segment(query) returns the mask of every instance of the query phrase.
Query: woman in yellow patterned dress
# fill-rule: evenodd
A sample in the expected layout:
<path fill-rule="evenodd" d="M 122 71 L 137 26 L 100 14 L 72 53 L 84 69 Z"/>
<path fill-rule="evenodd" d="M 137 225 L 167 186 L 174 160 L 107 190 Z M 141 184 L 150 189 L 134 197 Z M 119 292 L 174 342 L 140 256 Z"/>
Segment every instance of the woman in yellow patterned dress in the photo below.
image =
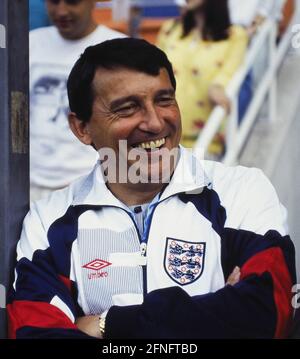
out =
<path fill-rule="evenodd" d="M 221 105 L 229 112 L 230 104 L 225 92 L 226 86 L 242 62 L 246 51 L 248 41 L 247 32 L 240 26 L 231 26 L 229 16 L 227 0 L 189 0 L 186 9 L 180 19 L 166 22 L 161 29 L 158 39 L 158 46 L 166 52 L 173 66 L 177 81 L 177 99 L 181 109 L 183 130 L 182 144 L 188 147 L 192 147 L 205 124 L 208 119 L 214 105 Z M 209 153 L 219 156 L 224 152 L 224 123 L 209 147 Z"/>

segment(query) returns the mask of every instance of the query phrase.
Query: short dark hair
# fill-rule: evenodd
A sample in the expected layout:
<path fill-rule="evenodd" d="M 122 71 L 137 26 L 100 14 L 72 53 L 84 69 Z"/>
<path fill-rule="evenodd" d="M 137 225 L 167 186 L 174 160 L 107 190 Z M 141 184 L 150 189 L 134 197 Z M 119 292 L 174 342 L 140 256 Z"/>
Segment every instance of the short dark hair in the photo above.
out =
<path fill-rule="evenodd" d="M 203 39 L 213 41 L 219 41 L 228 39 L 229 35 L 229 29 L 231 24 L 229 11 L 228 4 L 228 0 L 205 0 L 203 7 L 204 21 L 204 26 L 202 34 Z M 194 29 L 196 25 L 194 15 L 197 9 L 188 11 L 184 14 L 182 19 L 183 27 L 183 38 L 187 36 Z"/>
<path fill-rule="evenodd" d="M 70 110 L 76 113 L 77 117 L 84 122 L 88 122 L 91 116 L 94 97 L 92 84 L 97 68 L 113 69 L 120 68 L 127 68 L 155 76 L 159 75 L 160 69 L 165 68 L 169 75 L 172 86 L 176 91 L 176 82 L 172 66 L 165 53 L 155 46 L 142 39 L 126 38 L 120 38 L 109 40 L 96 45 L 88 47 L 80 57 L 72 69 L 67 82 L 68 95 Z"/>

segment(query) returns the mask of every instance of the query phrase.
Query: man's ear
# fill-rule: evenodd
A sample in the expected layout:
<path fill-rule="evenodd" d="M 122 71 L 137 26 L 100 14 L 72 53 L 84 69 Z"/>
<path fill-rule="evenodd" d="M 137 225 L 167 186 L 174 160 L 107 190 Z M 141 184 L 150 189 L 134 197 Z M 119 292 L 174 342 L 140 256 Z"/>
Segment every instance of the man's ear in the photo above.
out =
<path fill-rule="evenodd" d="M 92 140 L 89 129 L 88 123 L 85 122 L 81 120 L 77 117 L 76 113 L 72 112 L 71 111 L 68 115 L 69 126 L 76 137 L 83 143 L 87 145 L 91 145 L 92 144 Z"/>

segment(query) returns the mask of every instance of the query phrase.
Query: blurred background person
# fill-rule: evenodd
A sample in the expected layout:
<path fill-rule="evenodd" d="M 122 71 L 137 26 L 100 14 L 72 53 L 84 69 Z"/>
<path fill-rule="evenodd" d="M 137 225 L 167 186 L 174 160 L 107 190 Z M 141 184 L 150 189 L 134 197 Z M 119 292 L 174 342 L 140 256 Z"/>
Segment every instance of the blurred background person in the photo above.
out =
<path fill-rule="evenodd" d="M 296 7 L 299 6 L 299 1 L 297 0 L 284 0 L 284 2 L 281 13 L 281 20 L 279 24 L 279 38 L 284 34 L 287 28 L 288 27 L 297 11 L 296 12 Z"/>
<path fill-rule="evenodd" d="M 29 29 L 32 30 L 41 27 L 49 26 L 50 25 L 50 21 L 46 10 L 45 4 L 45 0 L 29 0 Z"/>
<path fill-rule="evenodd" d="M 162 26 L 158 35 L 157 43 L 159 47 L 165 50 L 167 50 L 166 49 L 172 38 L 174 42 L 175 41 L 180 37 L 181 37 L 183 31 L 182 24 L 185 15 L 187 11 L 186 0 L 175 0 L 175 4 L 179 7 L 180 18 L 172 18 L 168 20 L 165 21 Z"/>
<path fill-rule="evenodd" d="M 46 0 L 46 7 L 53 26 L 36 29 L 30 32 L 30 168 L 31 200 L 37 199 L 51 191 L 64 187 L 76 178 L 90 171 L 97 159 L 97 154 L 95 150 L 79 143 L 69 128 L 67 116 L 69 110 L 67 98 L 66 81 L 72 66 L 86 47 L 99 43 L 106 40 L 124 36 L 123 34 L 110 29 L 105 26 L 96 24 L 92 15 L 96 0 Z"/>
<path fill-rule="evenodd" d="M 230 106 L 230 102 L 225 92 L 226 86 L 242 62 L 247 48 L 248 39 L 246 31 L 241 26 L 231 26 L 227 0 L 189 0 L 179 22 L 173 23 L 173 27 L 168 30 L 164 26 L 158 38 L 158 44 L 167 54 L 174 68 L 178 83 L 177 96 L 178 103 L 182 110 L 182 123 L 183 129 L 182 144 L 188 147 L 193 147 L 212 110 L 215 105 L 222 105 L 228 113 Z M 215 157 L 220 157 L 225 149 L 224 124 L 210 146 L 208 152 Z"/>
<path fill-rule="evenodd" d="M 257 30 L 260 25 L 267 19 L 277 22 L 281 21 L 282 15 L 282 11 L 285 0 L 249 0 L 241 2 L 240 0 L 229 0 L 229 6 L 231 22 L 234 24 L 242 25 L 246 28 L 249 36 L 251 37 Z"/>
<path fill-rule="evenodd" d="M 279 33 L 279 25 L 282 18 L 282 13 L 283 7 L 286 1 L 284 0 L 250 0 L 242 2 L 237 0 L 229 0 L 229 7 L 231 22 L 234 24 L 243 26 L 246 30 L 250 40 L 256 33 L 261 25 L 267 20 L 274 22 L 277 26 L 277 36 Z M 268 44 L 267 43 L 265 49 L 261 51 L 255 62 L 254 67 L 247 75 L 241 87 L 239 95 L 239 123 L 243 118 L 251 100 L 254 89 L 260 81 L 268 65 L 268 53 L 267 48 Z"/>
<path fill-rule="evenodd" d="M 128 27 L 128 33 L 130 37 L 139 38 L 140 36 L 140 32 L 139 32 L 141 24 L 142 18 L 142 8 L 139 2 L 133 1 L 132 0 L 129 12 Z"/>

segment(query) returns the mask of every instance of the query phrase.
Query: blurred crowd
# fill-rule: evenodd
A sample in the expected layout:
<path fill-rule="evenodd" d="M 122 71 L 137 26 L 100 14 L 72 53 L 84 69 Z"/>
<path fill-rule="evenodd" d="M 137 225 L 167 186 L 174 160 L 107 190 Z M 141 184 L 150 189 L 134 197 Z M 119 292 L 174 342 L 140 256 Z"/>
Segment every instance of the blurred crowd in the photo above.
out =
<path fill-rule="evenodd" d="M 53 190 L 63 188 L 80 175 L 86 174 L 96 161 L 95 151 L 81 146 L 69 129 L 67 118 L 68 110 L 66 82 L 73 64 L 86 47 L 109 39 L 126 35 L 96 21 L 94 11 L 96 0 L 29 0 L 30 10 L 30 63 L 31 179 L 31 199 L 36 199 Z M 280 26 L 282 19 L 282 12 L 286 4 L 286 0 L 173 0 L 178 9 L 178 17 L 166 19 L 156 37 L 156 45 L 166 52 L 173 66 L 177 81 L 176 97 L 181 110 L 183 127 L 182 144 L 192 148 L 208 120 L 214 106 L 221 105 L 229 114 L 231 104 L 226 92 L 226 87 L 244 60 L 249 43 L 264 22 L 269 19 Z M 208 149 L 208 158 L 221 159 L 226 149 L 226 117 Z M 239 117 L 241 121 L 251 99 L 253 88 L 253 77 L 250 71 L 240 90 L 238 103 Z M 133 2 L 130 14 L 129 34 L 139 37 L 139 27 L 142 22 L 141 3 Z"/>

